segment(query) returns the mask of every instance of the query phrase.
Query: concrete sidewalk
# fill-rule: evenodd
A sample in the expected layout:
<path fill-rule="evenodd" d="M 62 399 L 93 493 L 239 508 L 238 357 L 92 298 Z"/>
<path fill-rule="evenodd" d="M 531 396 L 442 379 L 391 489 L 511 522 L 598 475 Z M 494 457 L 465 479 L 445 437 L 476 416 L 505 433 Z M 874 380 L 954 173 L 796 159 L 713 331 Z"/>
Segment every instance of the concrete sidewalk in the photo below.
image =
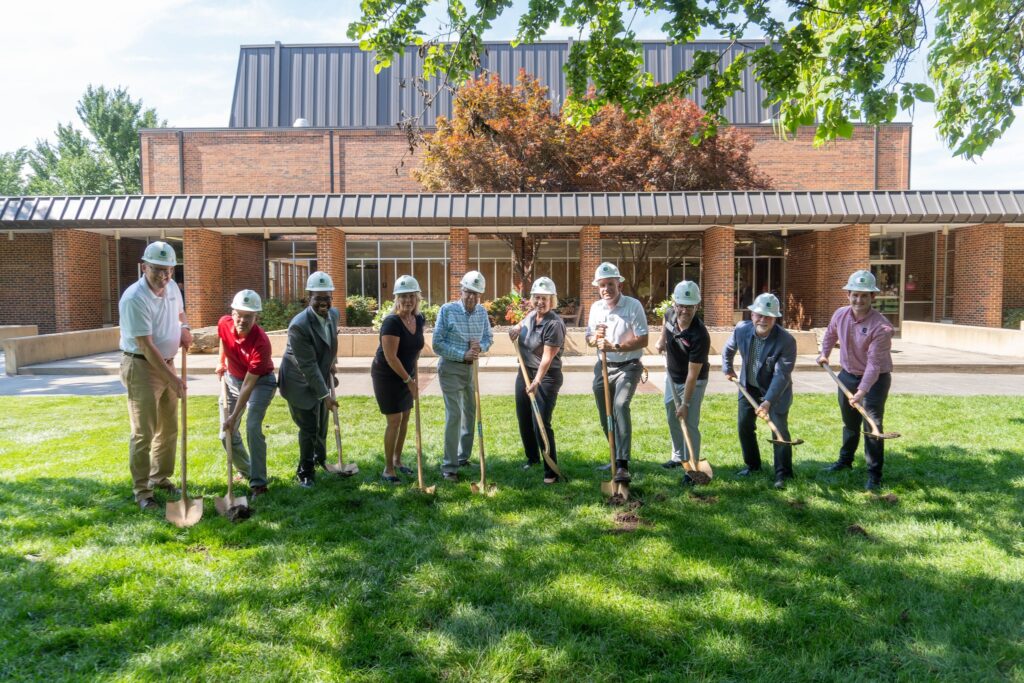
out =
<path fill-rule="evenodd" d="M 894 340 L 894 392 L 933 395 L 1024 395 L 1024 358 L 976 355 Z M 25 367 L 25 374 L 14 377 L 0 376 L 0 396 L 119 395 L 125 393 L 118 377 L 120 351 Z M 513 393 L 517 368 L 514 357 L 486 357 L 481 362 L 482 377 L 481 390 L 484 395 L 509 395 Z M 373 396 L 369 375 L 370 358 L 339 358 L 341 372 L 339 394 Z M 795 392 L 800 393 L 832 393 L 837 389 L 829 376 L 814 365 L 814 356 L 799 356 L 793 377 Z M 594 356 L 564 357 L 564 382 L 561 394 L 591 394 Z M 216 355 L 193 355 L 189 357 L 190 394 L 195 395 L 217 395 L 218 379 L 213 373 L 216 363 Z M 663 356 L 644 356 L 644 362 L 650 372 L 649 381 L 638 388 L 638 393 L 663 393 L 665 361 Z M 436 358 L 425 358 L 421 363 L 424 396 L 441 395 L 436 380 Z M 735 391 L 720 372 L 721 358 L 713 355 L 708 393 L 731 393 Z M 838 350 L 831 360 L 838 363 Z"/>

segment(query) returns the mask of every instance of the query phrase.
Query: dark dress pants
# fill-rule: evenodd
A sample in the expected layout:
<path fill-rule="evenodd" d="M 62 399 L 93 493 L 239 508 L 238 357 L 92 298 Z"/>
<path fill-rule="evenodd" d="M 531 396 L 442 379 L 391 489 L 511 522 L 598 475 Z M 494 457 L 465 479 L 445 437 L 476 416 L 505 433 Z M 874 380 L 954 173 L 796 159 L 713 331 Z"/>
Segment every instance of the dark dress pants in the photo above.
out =
<path fill-rule="evenodd" d="M 752 470 L 758 470 L 762 466 L 756 431 L 757 416 L 754 408 L 741 393 L 738 397 L 738 433 L 745 465 Z M 774 470 L 776 478 L 793 478 L 792 459 L 792 446 L 788 444 L 775 444 L 773 445 L 774 455 Z M 782 413 L 773 405 L 768 412 L 770 418 L 785 440 L 791 439 L 788 427 L 788 409 Z M 758 405 L 763 401 L 763 390 L 747 385 L 746 388 Z"/>
<path fill-rule="evenodd" d="M 848 400 L 841 390 L 838 391 L 839 404 L 844 425 L 842 444 L 838 459 L 840 463 L 852 465 L 855 454 L 858 449 L 861 432 L 870 428 L 859 411 L 850 405 Z M 880 431 L 884 431 L 883 424 L 885 406 L 891 385 L 891 373 L 881 373 L 862 401 L 862 405 L 867 413 L 874 419 Z M 870 476 L 881 479 L 884 461 L 884 440 L 865 437 L 865 461 Z M 854 394 L 862 378 L 842 370 L 839 375 L 840 381 Z"/>
<path fill-rule="evenodd" d="M 297 474 L 300 478 L 315 479 L 315 464 L 325 465 L 326 459 L 326 440 L 329 412 L 325 401 L 320 401 L 317 406 L 309 409 L 300 409 L 289 402 L 289 409 L 292 419 L 299 429 L 298 439 L 299 445 L 299 459 Z"/>
<path fill-rule="evenodd" d="M 543 444 L 528 394 L 525 390 L 526 385 L 521 374 L 517 375 L 515 389 L 516 410 L 521 438 L 528 462 L 534 464 L 541 461 Z M 535 395 L 542 418 L 550 447 L 550 455 L 553 462 L 557 463 L 555 438 L 551 423 L 552 416 L 563 381 L 561 369 L 549 368 Z M 557 476 L 544 460 L 545 478 L 553 478 Z M 536 374 L 536 369 L 526 368 L 532 382 Z"/>

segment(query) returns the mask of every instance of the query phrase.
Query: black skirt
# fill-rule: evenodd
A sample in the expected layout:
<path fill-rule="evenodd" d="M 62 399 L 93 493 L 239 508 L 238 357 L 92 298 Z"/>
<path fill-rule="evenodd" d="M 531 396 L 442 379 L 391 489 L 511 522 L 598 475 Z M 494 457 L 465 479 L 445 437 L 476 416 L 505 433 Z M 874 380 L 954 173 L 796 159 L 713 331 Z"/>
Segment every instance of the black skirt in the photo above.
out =
<path fill-rule="evenodd" d="M 413 398 L 407 384 L 394 372 L 389 367 L 379 371 L 375 364 L 371 368 L 371 376 L 374 393 L 381 413 L 386 415 L 400 413 L 410 410 L 413 406 Z"/>

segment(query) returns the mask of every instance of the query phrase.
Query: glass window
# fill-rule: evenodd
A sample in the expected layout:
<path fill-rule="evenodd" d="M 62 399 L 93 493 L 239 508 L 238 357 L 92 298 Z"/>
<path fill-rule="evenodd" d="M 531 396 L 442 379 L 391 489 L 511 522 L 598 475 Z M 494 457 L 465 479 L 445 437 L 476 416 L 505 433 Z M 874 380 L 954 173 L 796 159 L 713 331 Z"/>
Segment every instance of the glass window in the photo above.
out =
<path fill-rule="evenodd" d="M 414 258 L 418 259 L 423 258 L 445 258 L 445 241 L 436 240 L 432 241 L 413 241 L 413 250 Z"/>
<path fill-rule="evenodd" d="M 485 258 L 511 259 L 511 250 L 505 242 L 498 239 L 477 239 L 470 245 L 470 253 L 474 255 L 479 254 L 479 258 Z"/>
<path fill-rule="evenodd" d="M 346 256 L 348 259 L 359 258 L 372 258 L 376 259 L 377 255 L 377 241 L 346 241 Z"/>
<path fill-rule="evenodd" d="M 892 235 L 879 235 L 870 237 L 870 255 L 871 259 L 876 260 L 893 259 L 898 260 L 903 258 L 904 251 L 903 246 L 903 234 L 896 234 Z"/>
<path fill-rule="evenodd" d="M 380 242 L 380 250 L 381 258 L 396 258 L 408 260 L 410 257 L 410 242 L 402 240 L 389 240 Z"/>

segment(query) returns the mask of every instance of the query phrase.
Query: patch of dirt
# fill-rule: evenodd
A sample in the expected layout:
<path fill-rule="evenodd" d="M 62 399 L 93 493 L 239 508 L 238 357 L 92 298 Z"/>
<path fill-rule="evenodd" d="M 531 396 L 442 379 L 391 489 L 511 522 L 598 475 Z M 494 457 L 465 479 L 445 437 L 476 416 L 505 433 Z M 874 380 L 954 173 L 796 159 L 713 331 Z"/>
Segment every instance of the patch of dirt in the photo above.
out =
<path fill-rule="evenodd" d="M 654 500 L 658 502 L 662 502 L 666 500 L 667 496 L 663 493 L 659 493 L 654 496 Z"/>
<path fill-rule="evenodd" d="M 616 523 L 616 527 L 610 531 L 610 533 L 617 534 L 627 533 L 635 531 L 640 527 L 648 527 L 653 526 L 653 522 L 642 518 L 633 511 L 624 511 L 615 515 L 614 520 Z"/>
<path fill-rule="evenodd" d="M 716 504 L 719 500 L 718 496 L 702 494 L 695 492 L 691 492 L 690 497 L 696 502 L 702 504 L 709 505 Z"/>
<path fill-rule="evenodd" d="M 186 547 L 186 552 L 191 553 L 202 554 L 207 561 L 212 561 L 213 559 L 209 552 L 208 548 L 204 545 L 200 544 L 196 544 L 191 546 Z"/>
<path fill-rule="evenodd" d="M 891 504 L 897 504 L 899 501 L 899 497 L 892 493 L 888 493 L 880 496 L 875 496 L 876 499 Z"/>
<path fill-rule="evenodd" d="M 846 532 L 848 535 L 859 536 L 866 538 L 870 538 L 870 536 L 866 530 L 861 526 L 856 524 L 852 524 L 846 528 Z"/>
<path fill-rule="evenodd" d="M 616 493 L 611 496 L 607 499 L 606 504 L 611 507 L 615 507 L 624 505 L 626 503 L 626 499 L 620 494 Z"/>
<path fill-rule="evenodd" d="M 899 621 L 902 623 L 906 623 L 910 621 L 910 616 L 909 609 L 904 609 L 899 615 Z"/>
<path fill-rule="evenodd" d="M 711 477 L 705 473 L 700 471 L 690 471 L 685 476 L 696 485 L 708 485 L 711 481 Z"/>
<path fill-rule="evenodd" d="M 792 500 L 788 500 L 787 503 L 791 508 L 798 509 L 805 509 L 807 504 L 803 501 L 794 499 Z"/>
<path fill-rule="evenodd" d="M 252 516 L 252 511 L 250 507 L 241 505 L 235 505 L 228 510 L 227 518 L 231 521 L 237 523 L 246 520 Z"/>

